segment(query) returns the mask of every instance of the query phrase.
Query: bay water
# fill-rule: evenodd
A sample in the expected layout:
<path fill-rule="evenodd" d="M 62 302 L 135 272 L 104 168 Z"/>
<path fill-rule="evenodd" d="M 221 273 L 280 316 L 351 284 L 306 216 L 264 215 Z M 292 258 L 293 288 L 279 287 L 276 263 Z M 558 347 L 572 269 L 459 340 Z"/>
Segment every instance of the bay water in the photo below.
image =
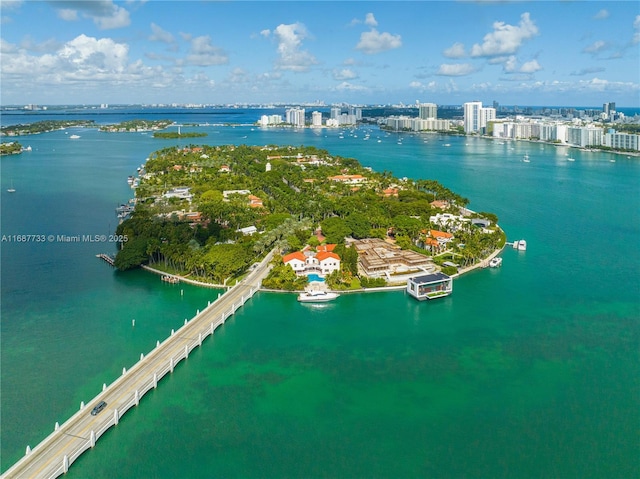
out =
<path fill-rule="evenodd" d="M 196 350 L 70 468 L 70 478 L 315 477 L 501 477 L 626 478 L 640 475 L 640 159 L 538 144 L 422 134 L 390 134 L 370 126 L 343 132 L 327 130 L 283 130 L 220 126 L 220 116 L 175 117 L 210 125 L 182 129 L 208 132 L 208 137 L 189 140 L 159 140 L 141 133 L 105 133 L 90 129 L 71 129 L 16 139 L 33 151 L 1 159 L 2 235 L 54 235 L 55 241 L 1 243 L 1 468 L 3 472 L 45 437 L 121 373 L 221 292 L 217 290 L 166 284 L 146 271 L 116 272 L 94 255 L 115 252 L 115 243 L 66 242 L 61 236 L 111 234 L 117 225 L 114 209 L 133 195 L 125 180 L 155 150 L 177 144 L 313 145 L 400 177 L 435 179 L 469 199 L 471 210 L 496 212 L 509 240 L 527 239 L 527 252 L 504 249 L 502 268 L 475 271 L 456 280 L 452 297 L 420 303 L 401 292 L 346 294 L 329 305 L 300 305 L 291 294 L 259 293 Z M 249 122 L 259 119 L 248 109 L 239 115 Z M 222 119 L 234 122 L 237 112 Z M 16 193 L 6 192 L 12 182 Z"/>

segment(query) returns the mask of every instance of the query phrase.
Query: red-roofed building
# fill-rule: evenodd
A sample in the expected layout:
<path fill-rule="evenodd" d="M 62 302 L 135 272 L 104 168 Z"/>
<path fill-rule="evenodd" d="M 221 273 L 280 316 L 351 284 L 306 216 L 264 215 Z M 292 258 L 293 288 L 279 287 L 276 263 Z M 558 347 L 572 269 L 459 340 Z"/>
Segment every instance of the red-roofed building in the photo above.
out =
<path fill-rule="evenodd" d="M 441 209 L 445 209 L 448 208 L 449 204 L 447 201 L 441 200 L 435 200 L 430 203 L 431 206 Z"/>
<path fill-rule="evenodd" d="M 326 251 L 315 253 L 308 251 L 305 253 L 298 251 L 283 256 L 283 263 L 290 265 L 297 275 L 317 274 L 323 276 L 340 269 L 340 257 L 336 254 L 330 251 Z"/>
<path fill-rule="evenodd" d="M 286 255 L 282 258 L 284 264 L 290 265 L 294 271 L 298 274 L 303 274 L 306 264 L 306 257 L 301 251 L 297 251 Z"/>
<path fill-rule="evenodd" d="M 329 274 L 332 272 L 340 269 L 340 257 L 336 253 L 330 252 L 320 252 L 315 256 L 324 275 Z"/>
<path fill-rule="evenodd" d="M 440 242 L 449 242 L 454 238 L 453 234 L 436 230 L 430 230 L 429 233 L 432 238 L 434 238 Z"/>
<path fill-rule="evenodd" d="M 333 252 L 333 251 L 337 245 L 335 244 L 326 244 L 322 245 L 319 245 L 316 249 L 316 250 L 318 253 L 323 252 Z"/>
<path fill-rule="evenodd" d="M 360 184 L 366 182 L 367 179 L 361 175 L 357 174 L 352 175 L 338 175 L 330 177 L 328 179 L 335 182 L 339 182 L 347 184 Z"/>
<path fill-rule="evenodd" d="M 249 206 L 254 208 L 263 207 L 263 203 L 261 199 L 258 197 L 252 194 L 248 195 L 249 202 Z"/>

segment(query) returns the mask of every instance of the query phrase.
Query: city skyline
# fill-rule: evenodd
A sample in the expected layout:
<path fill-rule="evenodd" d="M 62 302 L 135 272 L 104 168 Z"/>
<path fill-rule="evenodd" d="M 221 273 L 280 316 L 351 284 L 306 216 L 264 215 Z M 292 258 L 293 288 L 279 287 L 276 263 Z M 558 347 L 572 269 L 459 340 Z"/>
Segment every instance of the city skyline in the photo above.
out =
<path fill-rule="evenodd" d="M 0 0 L 2 105 L 51 104 L 194 103 L 198 104 L 342 102 L 364 104 L 431 102 L 442 104 L 460 104 L 474 100 L 504 104 L 600 106 L 609 100 L 624 108 L 639 105 L 639 78 L 640 12 L 637 2 L 427 2 L 278 2 L 46 1 Z"/>

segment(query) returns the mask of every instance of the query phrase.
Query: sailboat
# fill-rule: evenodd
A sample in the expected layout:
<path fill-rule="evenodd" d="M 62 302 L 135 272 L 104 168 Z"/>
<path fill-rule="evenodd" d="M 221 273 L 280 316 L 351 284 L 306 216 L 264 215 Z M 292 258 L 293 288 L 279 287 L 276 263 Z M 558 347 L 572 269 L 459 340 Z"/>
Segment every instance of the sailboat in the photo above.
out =
<path fill-rule="evenodd" d="M 14 193 L 16 191 L 14 187 L 13 186 L 13 182 L 11 179 L 11 187 L 6 190 L 10 193 Z"/>
<path fill-rule="evenodd" d="M 530 162 L 528 153 L 526 153 L 523 158 L 523 161 L 528 163 L 529 162 Z"/>

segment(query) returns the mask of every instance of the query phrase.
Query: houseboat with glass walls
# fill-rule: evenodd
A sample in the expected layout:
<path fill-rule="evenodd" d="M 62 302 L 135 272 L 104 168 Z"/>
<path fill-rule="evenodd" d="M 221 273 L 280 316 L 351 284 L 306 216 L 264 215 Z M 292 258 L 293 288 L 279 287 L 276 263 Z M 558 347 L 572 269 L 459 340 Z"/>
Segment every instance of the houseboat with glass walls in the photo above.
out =
<path fill-rule="evenodd" d="M 433 299 L 450 295 L 453 289 L 453 281 L 451 277 L 443 273 L 439 272 L 435 273 L 413 277 L 408 279 L 407 284 L 407 291 L 410 295 L 419 300 Z"/>

